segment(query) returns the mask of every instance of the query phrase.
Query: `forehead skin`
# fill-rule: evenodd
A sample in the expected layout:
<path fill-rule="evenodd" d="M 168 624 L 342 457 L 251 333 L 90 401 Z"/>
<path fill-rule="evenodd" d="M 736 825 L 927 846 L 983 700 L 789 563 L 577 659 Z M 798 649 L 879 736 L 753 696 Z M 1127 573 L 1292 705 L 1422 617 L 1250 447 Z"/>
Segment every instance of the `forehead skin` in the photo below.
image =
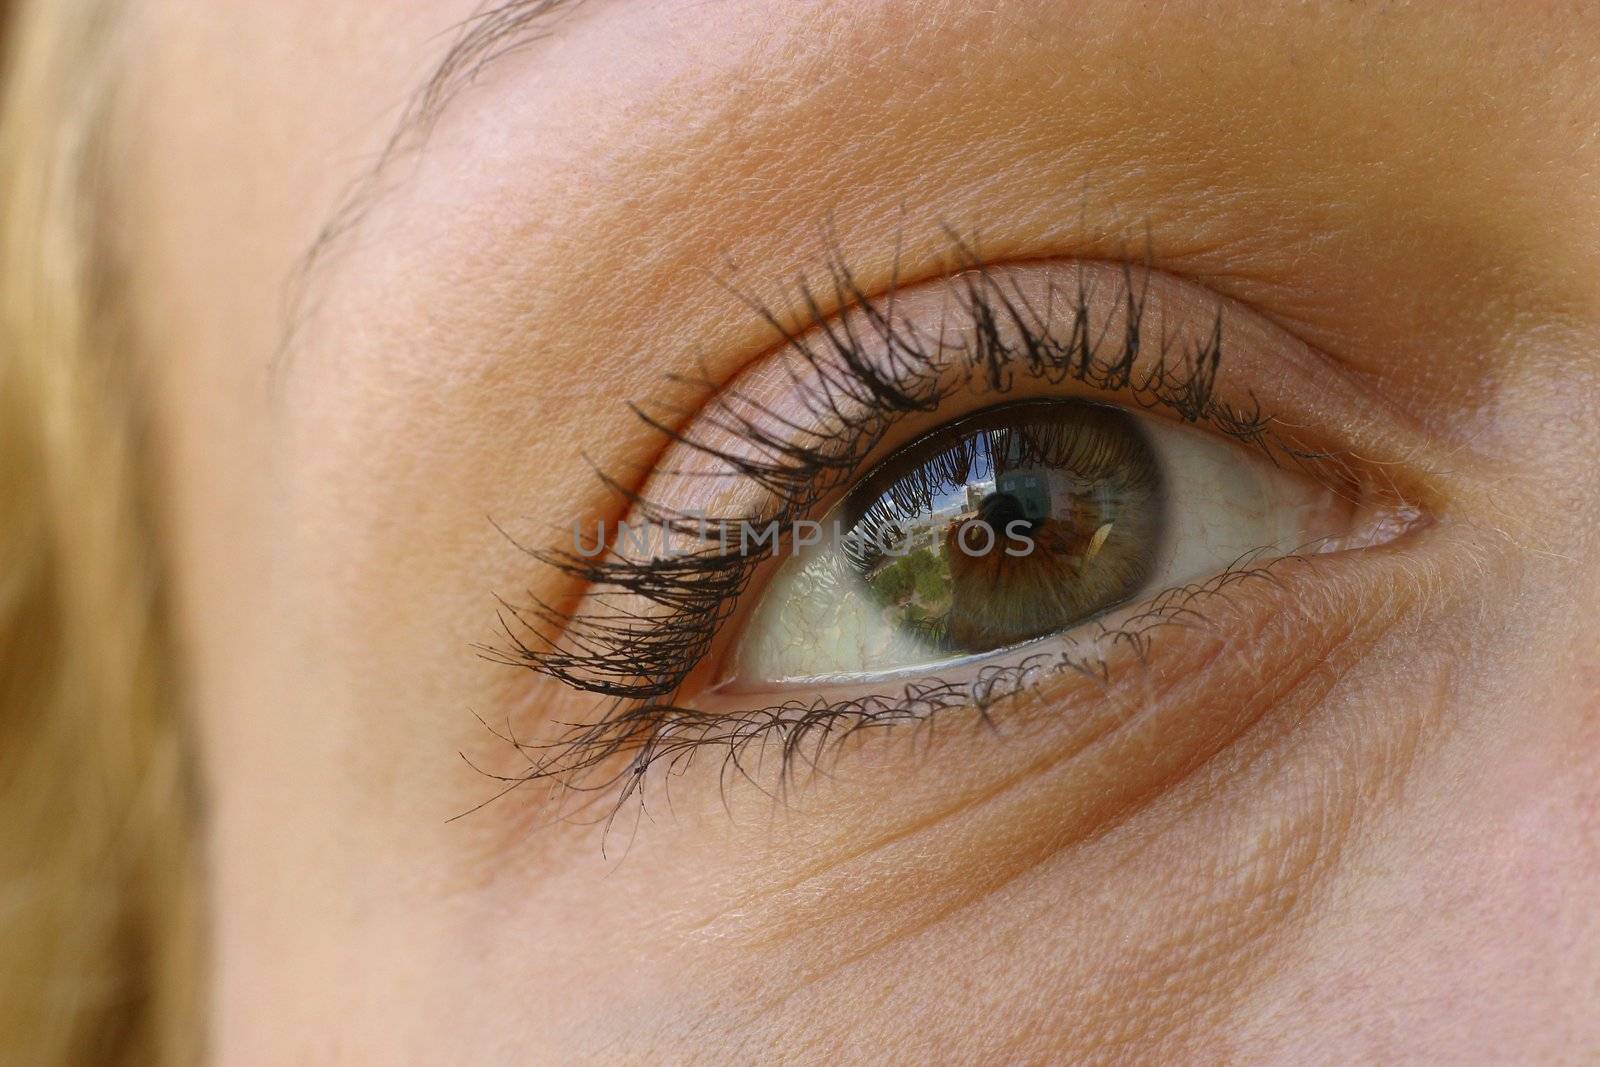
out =
<path fill-rule="evenodd" d="M 1600 870 L 1600 728 L 1596 724 L 1600 486 L 1600 24 L 1578 4 L 1173 3 L 922 0 L 586 0 L 545 39 L 495 63 L 450 103 L 424 146 L 385 167 L 361 223 L 316 261 L 292 346 L 280 353 L 289 280 L 325 222 L 365 180 L 412 89 L 440 58 L 471 3 L 147 0 L 130 13 L 120 204 L 139 336 L 150 364 L 166 546 L 210 792 L 218 1053 L 235 1062 L 721 1062 L 848 1055 L 1162 1059 L 1521 1060 L 1579 1058 L 1599 1046 L 1600 940 L 1590 893 Z M 1001 887 L 978 878 L 986 847 L 942 824 L 940 872 L 963 907 L 903 925 L 894 906 L 915 868 L 877 852 L 843 867 L 874 901 L 866 927 L 896 935 L 841 963 L 854 918 L 819 906 L 684 935 L 668 918 L 785 878 L 753 855 L 778 833 L 689 816 L 646 826 L 620 863 L 587 828 L 556 825 L 518 798 L 446 825 L 486 791 L 455 753 L 483 749 L 475 714 L 565 706 L 555 688 L 473 657 L 471 643 L 492 638 L 494 592 L 551 592 L 488 520 L 590 514 L 606 501 L 588 471 L 649 463 L 660 443 L 626 411 L 673 370 L 726 378 L 770 348 L 769 332 L 721 284 L 728 275 L 791 314 L 791 280 L 836 249 L 870 291 L 939 275 L 950 250 L 943 226 L 978 236 L 988 260 L 1143 257 L 1238 300 L 1317 348 L 1405 412 L 1431 443 L 1417 465 L 1452 471 L 1460 520 L 1479 537 L 1474 576 L 1371 651 L 1205 806 L 1143 823 L 1152 847 L 1041 848 Z M 806 870 L 835 860 L 797 827 L 783 841 Z"/>

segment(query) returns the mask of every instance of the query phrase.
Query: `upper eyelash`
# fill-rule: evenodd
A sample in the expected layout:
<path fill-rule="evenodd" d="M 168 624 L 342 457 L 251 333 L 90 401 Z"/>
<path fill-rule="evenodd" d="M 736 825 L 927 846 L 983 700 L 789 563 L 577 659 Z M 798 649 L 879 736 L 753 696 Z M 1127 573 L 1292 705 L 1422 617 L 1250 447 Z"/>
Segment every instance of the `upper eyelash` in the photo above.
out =
<path fill-rule="evenodd" d="M 1076 383 L 1125 397 L 1144 409 L 1164 409 L 1184 422 L 1203 423 L 1281 463 L 1328 462 L 1331 454 L 1301 448 L 1278 436 L 1252 396 L 1241 409 L 1215 396 L 1224 336 L 1220 306 L 1208 333 L 1179 346 L 1163 331 L 1153 357 L 1145 345 L 1145 292 L 1130 263 L 1122 271 L 1123 332 L 1114 359 L 1104 356 L 1106 333 L 1090 330 L 1089 293 L 1081 275 L 1069 307 L 1070 327 L 1062 333 L 1053 299 L 1041 310 L 1006 288 L 966 246 L 958 244 L 955 268 L 973 340 L 953 353 L 962 372 L 952 376 L 945 363 L 952 350 L 893 313 L 893 290 L 874 304 L 837 256 L 827 263 L 834 307 L 858 311 L 887 354 L 871 360 L 858 335 L 863 326 L 843 312 L 830 316 L 810 285 L 800 285 L 803 324 L 790 329 L 766 306 L 746 298 L 747 305 L 774 330 L 784 356 L 803 365 L 789 378 L 806 386 L 802 401 L 819 428 L 803 426 L 736 389 L 723 390 L 685 432 L 633 404 L 635 415 L 671 442 L 715 461 L 769 493 L 772 503 L 760 513 L 713 517 L 687 513 L 642 496 L 616 477 L 598 475 L 642 520 L 703 542 L 702 549 L 636 560 L 608 551 L 595 559 L 559 549 L 518 546 L 543 565 L 583 584 L 600 610 L 566 613 L 533 596 L 522 606 L 500 600 L 504 646 L 479 648 L 491 660 L 529 668 L 581 691 L 615 699 L 605 715 L 552 743 L 533 745 L 497 733 L 529 758 L 529 771 L 508 781 L 573 776 L 631 750 L 624 799 L 652 763 L 708 745 L 727 749 L 735 765 L 738 747 L 773 729 L 786 728 L 785 762 L 826 723 L 853 724 L 850 731 L 919 719 L 952 702 L 986 708 L 1037 681 L 1047 659 L 1055 669 L 1103 675 L 1099 660 L 1041 657 L 983 672 L 976 684 L 952 685 L 933 677 L 909 684 L 897 697 L 862 698 L 838 704 L 782 705 L 738 715 L 711 715 L 675 705 L 672 697 L 705 655 L 760 563 L 779 548 L 728 549 L 725 533 L 744 523 L 770 524 L 801 517 L 851 477 L 901 418 L 934 412 L 949 397 L 976 384 L 991 393 L 1008 392 L 1019 372 L 1048 384 Z M 1150 628 L 1193 614 L 1194 599 L 1216 586 L 1267 572 L 1246 562 L 1201 585 L 1170 591 L 1112 636 L 1142 651 Z M 739 454 L 698 436 L 701 426 L 730 435 L 750 450 Z M 603 606 L 621 595 L 641 598 L 661 614 Z M 704 389 L 713 383 L 676 378 Z"/>

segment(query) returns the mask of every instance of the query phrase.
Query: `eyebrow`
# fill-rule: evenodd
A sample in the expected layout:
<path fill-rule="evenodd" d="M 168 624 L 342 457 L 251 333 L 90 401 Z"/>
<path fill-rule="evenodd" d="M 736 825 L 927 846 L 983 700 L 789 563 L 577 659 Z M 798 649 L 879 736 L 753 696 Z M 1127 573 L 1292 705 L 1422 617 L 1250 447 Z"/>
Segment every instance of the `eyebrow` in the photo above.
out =
<path fill-rule="evenodd" d="M 408 96 L 399 118 L 373 163 L 352 183 L 304 253 L 299 257 L 285 287 L 285 327 L 271 371 L 276 380 L 309 309 L 309 299 L 318 267 L 340 241 L 355 230 L 390 188 L 384 182 L 395 161 L 420 151 L 449 104 L 495 63 L 551 36 L 561 15 L 575 7 L 580 0 L 489 0 L 481 8 L 453 27 L 454 38 L 442 59 Z"/>

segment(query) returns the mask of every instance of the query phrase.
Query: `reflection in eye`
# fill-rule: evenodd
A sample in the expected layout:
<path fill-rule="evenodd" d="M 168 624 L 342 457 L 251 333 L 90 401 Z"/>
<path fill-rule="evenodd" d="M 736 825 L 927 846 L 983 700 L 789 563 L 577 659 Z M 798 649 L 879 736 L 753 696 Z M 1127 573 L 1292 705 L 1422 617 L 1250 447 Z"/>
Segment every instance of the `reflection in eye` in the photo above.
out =
<path fill-rule="evenodd" d="M 1139 597 L 1212 576 L 1252 552 L 1283 554 L 1348 524 L 1348 506 L 1332 489 L 1281 469 L 1209 435 L 1109 406 L 1072 399 L 1011 403 L 947 425 L 903 448 L 863 479 L 823 523 L 828 539 L 782 564 L 757 608 L 737 657 L 735 683 L 752 684 L 828 679 L 908 670 L 978 655 L 1059 633 Z"/>

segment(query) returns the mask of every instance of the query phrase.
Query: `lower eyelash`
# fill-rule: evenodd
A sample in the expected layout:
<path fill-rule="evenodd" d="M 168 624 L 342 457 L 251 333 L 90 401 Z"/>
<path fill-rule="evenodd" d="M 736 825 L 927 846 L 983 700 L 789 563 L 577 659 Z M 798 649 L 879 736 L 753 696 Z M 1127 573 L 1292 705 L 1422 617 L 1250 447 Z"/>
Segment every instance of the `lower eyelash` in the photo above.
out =
<path fill-rule="evenodd" d="M 1090 330 L 1089 295 L 1081 279 L 1065 316 L 1035 308 L 1000 283 L 965 245 L 957 245 L 958 281 L 975 340 L 955 354 L 962 374 L 948 374 L 949 349 L 893 315 L 892 296 L 874 305 L 837 257 L 829 264 L 835 306 L 859 312 L 888 355 L 870 360 L 854 319 L 827 315 L 812 289 L 800 289 L 808 321 L 803 329 L 787 329 L 769 308 L 746 302 L 778 335 L 786 359 L 799 361 L 792 380 L 806 383 L 805 408 L 821 430 L 802 427 L 753 398 L 727 389 L 694 424 L 738 441 L 747 451 L 736 452 L 695 433 L 680 431 L 635 405 L 638 417 L 673 443 L 720 463 L 730 475 L 764 489 L 773 502 L 759 513 L 706 518 L 650 501 L 611 476 L 601 478 L 639 517 L 675 537 L 696 538 L 704 548 L 635 560 L 610 548 L 596 559 L 557 549 L 523 548 L 531 557 L 589 589 L 585 612 L 564 612 L 536 598 L 520 605 L 500 600 L 504 646 L 479 648 L 489 660 L 525 667 L 615 703 L 595 724 L 570 726 L 562 738 L 539 746 L 504 737 L 529 759 L 529 771 L 515 780 L 576 779 L 631 754 L 624 769 L 606 781 L 630 796 L 651 765 L 680 763 L 699 750 L 722 750 L 735 770 L 752 743 L 782 734 L 786 767 L 814 740 L 923 720 L 951 706 L 975 707 L 985 719 L 989 709 L 1061 670 L 1103 676 L 1105 664 L 1036 657 L 1010 667 L 985 668 L 974 683 L 954 684 L 930 678 L 907 684 L 898 696 L 779 706 L 718 716 L 673 704 L 676 693 L 704 657 L 758 568 L 783 542 L 752 552 L 726 548 L 730 533 L 748 525 L 788 527 L 846 481 L 902 417 L 935 412 L 948 397 L 975 386 L 995 395 L 1010 391 L 1018 373 L 1047 384 L 1073 382 L 1210 426 L 1284 464 L 1326 464 L 1332 456 L 1297 448 L 1275 435 L 1258 405 L 1235 409 L 1214 396 L 1224 343 L 1220 308 L 1208 335 L 1177 350 L 1167 336 L 1140 369 L 1145 295 L 1130 265 L 1122 273 L 1123 332 L 1114 359 L 1103 356 L 1105 336 Z M 1151 629 L 1196 616 L 1194 604 L 1205 593 L 1267 572 L 1246 564 L 1204 584 L 1164 593 L 1140 619 L 1100 639 L 1129 644 L 1142 654 Z"/>
<path fill-rule="evenodd" d="M 1274 582 L 1273 568 L 1301 556 L 1290 554 L 1259 562 L 1256 552 L 1205 581 L 1164 590 L 1114 627 L 1098 623 L 1069 649 L 1026 654 L 1012 662 L 981 667 L 970 680 L 958 681 L 929 676 L 906 681 L 898 693 L 789 702 L 732 712 L 711 713 L 662 701 L 623 701 L 594 724 L 563 724 L 565 732 L 553 740 L 533 744 L 484 724 L 501 741 L 518 750 L 528 769 L 517 775 L 483 774 L 506 785 L 500 795 L 532 782 L 554 781 L 573 791 L 615 793 L 611 818 L 631 799 L 639 797 L 652 770 L 678 775 L 697 757 L 719 758 L 723 786 L 739 776 L 756 783 L 756 764 L 777 750 L 777 788 L 786 789 L 802 771 L 817 770 L 852 737 L 869 732 L 925 728 L 947 711 L 974 711 L 976 725 L 994 728 L 992 712 L 1063 675 L 1079 675 L 1106 687 L 1111 681 L 1110 659 L 1101 649 L 1124 649 L 1137 662 L 1146 659 L 1154 631 L 1164 627 L 1204 625 L 1204 603 L 1246 582 Z"/>

